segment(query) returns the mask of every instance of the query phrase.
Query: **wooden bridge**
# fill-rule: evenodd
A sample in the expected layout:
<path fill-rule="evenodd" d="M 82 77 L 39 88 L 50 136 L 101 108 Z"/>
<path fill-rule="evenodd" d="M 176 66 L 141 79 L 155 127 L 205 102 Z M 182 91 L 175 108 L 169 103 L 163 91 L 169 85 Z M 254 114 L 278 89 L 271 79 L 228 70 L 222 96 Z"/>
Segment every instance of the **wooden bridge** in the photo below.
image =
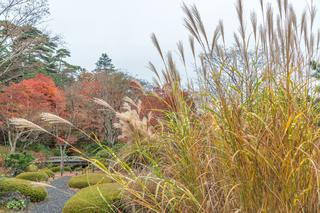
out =
<path fill-rule="evenodd" d="M 77 165 L 81 166 L 88 165 L 89 165 L 89 162 L 85 160 L 80 157 L 76 156 L 66 156 L 64 159 L 64 165 L 74 166 Z M 55 156 L 57 157 L 51 157 L 49 158 L 45 161 L 43 162 L 46 164 L 60 165 L 61 161 L 61 157 L 59 156 Z"/>

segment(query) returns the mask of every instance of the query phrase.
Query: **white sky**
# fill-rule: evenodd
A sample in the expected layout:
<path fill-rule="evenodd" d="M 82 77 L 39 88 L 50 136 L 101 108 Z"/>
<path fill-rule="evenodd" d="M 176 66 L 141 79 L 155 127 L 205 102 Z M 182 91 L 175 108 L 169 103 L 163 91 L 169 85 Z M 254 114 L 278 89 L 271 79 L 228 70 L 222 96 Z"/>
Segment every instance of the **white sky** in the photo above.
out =
<path fill-rule="evenodd" d="M 181 9 L 182 0 L 49 0 L 51 14 L 48 25 L 48 29 L 54 33 L 62 36 L 66 43 L 65 47 L 70 50 L 72 55 L 70 61 L 71 63 L 79 65 L 90 70 L 94 68 L 95 64 L 101 53 L 106 52 L 112 59 L 115 66 L 132 75 L 149 80 L 151 79 L 152 73 L 148 70 L 147 65 L 148 61 L 153 61 L 156 65 L 160 65 L 159 57 L 150 40 L 150 35 L 154 32 L 157 36 L 163 49 L 166 50 L 175 50 L 177 41 L 181 40 L 186 41 L 189 36 L 183 25 L 183 13 Z M 190 4 L 195 3 L 200 11 L 206 26 L 209 33 L 211 33 L 221 18 L 224 23 L 227 36 L 231 40 L 232 33 L 238 28 L 238 21 L 235 9 L 235 0 L 184 0 L 185 3 Z M 246 14 L 255 9 L 260 11 L 259 0 L 244 0 Z M 299 14 L 311 0 L 291 0 L 291 1 Z M 320 0 L 315 0 L 318 9 L 320 7 Z M 277 0 L 268 0 L 274 4 Z M 319 13 L 316 20 L 320 19 Z"/>

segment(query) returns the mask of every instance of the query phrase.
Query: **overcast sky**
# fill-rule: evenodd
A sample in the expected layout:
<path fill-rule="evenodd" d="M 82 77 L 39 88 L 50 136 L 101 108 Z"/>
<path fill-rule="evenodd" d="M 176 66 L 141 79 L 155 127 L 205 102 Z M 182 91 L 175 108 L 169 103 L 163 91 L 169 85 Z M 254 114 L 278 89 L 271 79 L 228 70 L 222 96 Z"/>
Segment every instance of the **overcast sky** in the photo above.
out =
<path fill-rule="evenodd" d="M 48 24 L 48 29 L 54 33 L 62 36 L 65 43 L 65 47 L 71 51 L 72 55 L 70 62 L 91 70 L 102 52 L 106 52 L 112 59 L 115 66 L 135 76 L 150 80 L 152 75 L 146 66 L 149 60 L 160 66 L 160 60 L 150 40 L 150 35 L 154 32 L 157 36 L 164 50 L 174 50 L 178 40 L 187 41 L 188 34 L 183 25 L 183 13 L 181 9 L 182 1 L 178 0 L 49 0 L 51 14 Z M 230 40 L 233 32 L 237 27 L 237 18 L 235 10 L 235 0 L 184 0 L 188 4 L 196 4 L 201 13 L 209 33 L 211 33 L 221 18 L 224 21 L 226 33 Z M 244 0 L 247 15 L 251 11 L 259 8 L 259 0 Z M 292 0 L 297 11 L 301 12 L 306 5 L 310 0 Z M 320 1 L 316 0 L 319 9 Z M 320 20 L 320 13 L 316 18 Z M 273 3 L 277 0 L 269 0 Z"/>

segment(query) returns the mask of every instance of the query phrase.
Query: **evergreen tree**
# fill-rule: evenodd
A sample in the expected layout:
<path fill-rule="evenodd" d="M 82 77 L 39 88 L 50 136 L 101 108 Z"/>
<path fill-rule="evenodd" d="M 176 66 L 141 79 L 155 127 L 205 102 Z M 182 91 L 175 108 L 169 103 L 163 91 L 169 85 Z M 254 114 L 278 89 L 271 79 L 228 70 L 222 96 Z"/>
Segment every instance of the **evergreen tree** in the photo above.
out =
<path fill-rule="evenodd" d="M 51 36 L 32 26 L 24 26 L 20 27 L 14 26 L 16 30 L 12 34 L 9 30 L 13 23 L 1 22 L 0 20 L 0 37 L 5 36 L 10 37 L 12 42 L 4 47 L 0 46 L 0 83 L 7 85 L 13 82 L 19 83 L 22 80 L 32 78 L 40 73 L 44 74 L 53 78 L 57 86 L 62 86 L 71 83 L 79 73 L 80 67 L 68 63 L 66 60 L 70 56 L 70 52 L 67 50 L 59 47 L 59 38 Z M 6 72 L 1 73 L 2 69 Z M 23 47 L 23 51 L 19 50 Z"/>
<path fill-rule="evenodd" d="M 108 55 L 105 53 L 103 53 L 99 59 L 96 64 L 96 71 L 113 71 L 115 70 L 115 66 L 112 63 L 112 59 L 110 59 Z"/>

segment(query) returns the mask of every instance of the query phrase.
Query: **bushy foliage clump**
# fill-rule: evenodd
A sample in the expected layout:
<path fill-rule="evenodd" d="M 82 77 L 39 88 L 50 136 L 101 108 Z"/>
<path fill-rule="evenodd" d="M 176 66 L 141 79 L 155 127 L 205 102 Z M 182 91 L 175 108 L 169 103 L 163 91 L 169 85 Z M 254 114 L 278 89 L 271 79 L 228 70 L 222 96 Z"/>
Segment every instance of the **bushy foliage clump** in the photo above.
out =
<path fill-rule="evenodd" d="M 30 165 L 26 167 L 25 171 L 28 172 L 36 172 L 40 169 L 36 166 L 37 165 L 31 164 Z"/>
<path fill-rule="evenodd" d="M 6 156 L 5 161 L 5 166 L 11 170 L 14 174 L 18 174 L 22 172 L 26 169 L 27 165 L 28 167 L 34 159 L 31 154 L 25 153 L 13 153 L 15 154 L 10 154 Z"/>
<path fill-rule="evenodd" d="M 69 181 L 68 184 L 71 188 L 79 188 L 79 189 L 94 185 L 99 184 L 112 182 L 112 180 L 105 175 L 107 174 L 99 173 L 88 173 L 88 174 L 77 176 L 72 177 Z"/>
<path fill-rule="evenodd" d="M 45 172 L 41 171 L 37 171 L 39 172 L 24 172 L 16 176 L 17 179 L 22 179 L 32 181 L 39 182 L 43 181 L 47 181 L 49 177 L 48 176 Z"/>
<path fill-rule="evenodd" d="M 104 184 L 98 185 L 88 187 L 80 190 L 78 193 L 68 200 L 63 209 L 63 213 L 93 213 L 112 212 L 116 211 L 117 202 L 121 199 L 121 188 L 118 184 L 114 183 L 108 183 Z"/>
<path fill-rule="evenodd" d="M 42 172 L 46 173 L 49 178 L 53 178 L 55 175 L 55 174 L 51 169 L 47 168 L 42 168 L 44 169 L 40 169 L 40 172 Z"/>
<path fill-rule="evenodd" d="M 36 183 L 27 180 L 12 178 L 1 178 L 0 181 L 0 191 L 4 193 L 9 192 L 13 192 L 17 191 L 26 196 L 29 197 L 32 202 L 36 202 L 43 201 L 47 196 L 47 192 L 45 188 L 41 186 L 37 186 Z"/>
<path fill-rule="evenodd" d="M 51 171 L 56 172 L 54 173 L 59 172 L 61 171 L 61 167 L 59 166 L 55 166 L 51 168 Z M 65 166 L 63 169 L 63 170 L 68 172 L 72 172 L 72 168 L 68 166 Z"/>

